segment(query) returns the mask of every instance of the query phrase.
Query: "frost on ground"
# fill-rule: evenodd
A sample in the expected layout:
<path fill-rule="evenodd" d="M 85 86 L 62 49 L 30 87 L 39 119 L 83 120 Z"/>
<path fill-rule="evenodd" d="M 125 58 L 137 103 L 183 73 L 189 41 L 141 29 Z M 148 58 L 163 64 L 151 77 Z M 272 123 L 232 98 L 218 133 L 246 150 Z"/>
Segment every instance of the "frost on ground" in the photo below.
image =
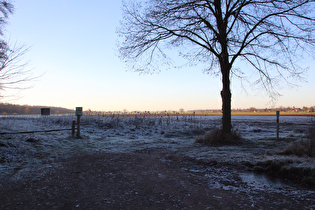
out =
<path fill-rule="evenodd" d="M 308 207 L 315 208 L 313 188 L 304 188 L 300 186 L 306 182 L 310 185 L 314 184 L 315 158 L 304 156 L 300 157 L 279 155 L 279 152 L 286 148 L 293 141 L 306 139 L 309 128 L 314 126 L 314 117 L 293 117 L 281 116 L 280 121 L 280 140 L 276 140 L 276 118 L 271 116 L 232 116 L 233 128 L 241 133 L 244 144 L 235 146 L 208 147 L 195 143 L 195 137 L 206 133 L 219 127 L 221 122 L 221 116 L 138 116 L 134 117 L 108 116 L 82 116 L 81 121 L 82 139 L 71 138 L 71 131 L 52 132 L 28 134 L 10 134 L 0 135 L 0 178 L 18 182 L 33 173 L 45 175 L 45 170 L 58 165 L 58 159 L 70 158 L 82 154 L 105 153 L 158 155 L 162 161 L 187 161 L 193 163 L 181 169 L 193 176 L 203 177 L 207 179 L 208 185 L 211 189 L 217 189 L 246 194 L 253 206 L 258 192 L 280 193 L 294 199 L 298 198 L 310 203 Z M 49 117 L 0 117 L 0 133 L 5 132 L 34 131 L 71 128 L 71 124 L 75 117 L 69 116 L 53 116 Z M 299 171 L 308 172 L 308 176 L 294 182 L 295 177 L 283 177 L 289 181 L 279 178 L 276 174 L 291 169 L 298 170 L 298 175 L 305 176 Z M 277 170 L 269 170 L 273 167 L 278 167 Z M 254 171 L 263 173 L 256 174 Z"/>

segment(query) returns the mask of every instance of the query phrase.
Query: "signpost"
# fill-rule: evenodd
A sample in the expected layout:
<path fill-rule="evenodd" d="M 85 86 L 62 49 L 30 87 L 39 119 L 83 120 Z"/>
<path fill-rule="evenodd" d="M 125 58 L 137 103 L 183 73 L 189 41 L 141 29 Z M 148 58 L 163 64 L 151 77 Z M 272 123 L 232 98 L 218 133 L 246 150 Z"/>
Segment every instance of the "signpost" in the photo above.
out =
<path fill-rule="evenodd" d="M 277 121 L 277 140 L 279 140 L 279 123 L 280 111 L 276 111 Z"/>
<path fill-rule="evenodd" d="M 73 120 L 72 125 L 72 136 L 74 139 L 75 135 L 75 120 Z"/>
<path fill-rule="evenodd" d="M 82 137 L 80 135 L 80 118 L 83 114 L 83 108 L 81 107 L 76 107 L 75 115 L 77 116 L 77 138 L 78 138 Z"/>

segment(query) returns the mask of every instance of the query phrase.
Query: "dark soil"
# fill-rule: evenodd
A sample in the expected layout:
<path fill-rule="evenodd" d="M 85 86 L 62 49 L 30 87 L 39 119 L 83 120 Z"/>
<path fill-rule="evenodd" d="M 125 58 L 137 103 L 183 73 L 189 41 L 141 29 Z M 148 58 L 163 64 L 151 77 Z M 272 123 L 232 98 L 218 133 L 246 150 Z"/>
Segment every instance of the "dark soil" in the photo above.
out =
<path fill-rule="evenodd" d="M 217 163 L 205 163 L 184 157 L 156 152 L 147 153 L 138 152 L 134 153 L 104 153 L 84 154 L 56 161 L 52 166 L 44 169 L 31 171 L 27 176 L 19 181 L 10 181 L 9 177 L 0 181 L 0 209 L 284 209 L 300 209 L 304 207 L 314 207 L 314 199 L 301 196 L 293 196 L 289 194 L 279 192 L 247 190 L 249 191 L 237 191 L 220 188 L 212 188 L 209 184 L 211 177 L 207 176 L 202 170 L 194 171 L 195 167 L 205 168 L 209 171 L 218 169 L 223 167 L 228 170 L 246 170 L 240 166 L 224 165 Z M 235 187 L 244 187 L 247 183 L 242 183 L 235 173 Z"/>

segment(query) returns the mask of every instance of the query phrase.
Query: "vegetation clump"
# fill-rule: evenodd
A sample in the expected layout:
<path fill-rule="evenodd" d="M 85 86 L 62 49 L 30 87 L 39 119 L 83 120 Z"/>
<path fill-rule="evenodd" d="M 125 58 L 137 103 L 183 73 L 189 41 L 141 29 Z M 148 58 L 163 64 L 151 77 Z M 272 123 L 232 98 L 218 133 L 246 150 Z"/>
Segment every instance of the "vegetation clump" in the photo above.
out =
<path fill-rule="evenodd" d="M 209 146 L 214 146 L 233 145 L 237 145 L 241 144 L 241 138 L 240 134 L 236 131 L 234 129 L 231 133 L 225 134 L 222 129 L 215 129 L 215 130 L 202 136 L 197 137 L 195 140 L 196 143 L 198 143 Z"/>
<path fill-rule="evenodd" d="M 275 160 L 270 160 L 258 162 L 253 166 L 253 171 L 260 173 L 265 173 L 269 175 L 281 178 L 285 180 L 289 180 L 296 183 L 300 183 L 305 186 L 310 187 L 314 189 L 315 185 L 315 167 L 307 167 L 299 166 L 301 162 L 295 159 L 278 160 L 274 159 Z M 299 140 L 292 143 L 286 148 L 282 151 L 277 154 L 284 155 L 289 155 L 301 157 L 315 157 L 315 128 L 311 128 L 309 134 L 309 138 L 306 140 Z"/>
<path fill-rule="evenodd" d="M 294 166 L 297 162 L 290 160 L 278 160 L 274 159 L 276 160 L 270 160 L 258 162 L 254 165 L 253 170 L 258 173 L 263 173 L 267 174 L 271 176 L 280 178 L 284 180 L 288 180 L 295 183 L 299 183 L 307 187 L 314 188 L 315 186 L 315 170 L 314 168 L 302 167 Z"/>
<path fill-rule="evenodd" d="M 289 146 L 279 153 L 279 154 L 284 155 L 295 155 L 301 157 L 306 156 L 311 157 L 315 157 L 315 128 L 311 128 L 309 134 L 309 138 L 306 140 L 299 140 L 292 143 Z"/>

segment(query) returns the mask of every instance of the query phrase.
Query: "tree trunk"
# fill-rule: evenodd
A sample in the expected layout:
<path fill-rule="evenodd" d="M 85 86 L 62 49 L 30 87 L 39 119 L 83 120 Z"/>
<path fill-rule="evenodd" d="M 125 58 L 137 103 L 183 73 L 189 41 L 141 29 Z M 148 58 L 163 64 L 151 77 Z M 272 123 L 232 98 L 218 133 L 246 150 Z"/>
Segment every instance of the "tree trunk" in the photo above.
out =
<path fill-rule="evenodd" d="M 231 100 L 230 81 L 230 68 L 228 64 L 229 63 L 221 63 L 222 81 L 223 87 L 221 92 L 222 104 L 222 115 L 223 113 L 222 120 L 222 128 L 223 134 L 227 134 L 231 133 L 232 128 L 231 119 Z"/>
<path fill-rule="evenodd" d="M 222 83 L 223 87 L 221 92 L 222 104 L 222 111 L 223 115 L 222 120 L 222 130 L 223 134 L 230 134 L 231 132 L 232 127 L 231 122 L 231 102 L 230 79 L 230 75 L 231 65 L 229 61 L 228 44 L 229 46 L 227 35 L 227 21 L 223 17 L 221 1 L 220 0 L 216 0 L 214 1 L 215 9 L 215 13 L 217 24 L 218 32 L 219 30 L 218 40 L 221 46 L 222 51 L 218 58 L 220 63 L 222 79 Z"/>

